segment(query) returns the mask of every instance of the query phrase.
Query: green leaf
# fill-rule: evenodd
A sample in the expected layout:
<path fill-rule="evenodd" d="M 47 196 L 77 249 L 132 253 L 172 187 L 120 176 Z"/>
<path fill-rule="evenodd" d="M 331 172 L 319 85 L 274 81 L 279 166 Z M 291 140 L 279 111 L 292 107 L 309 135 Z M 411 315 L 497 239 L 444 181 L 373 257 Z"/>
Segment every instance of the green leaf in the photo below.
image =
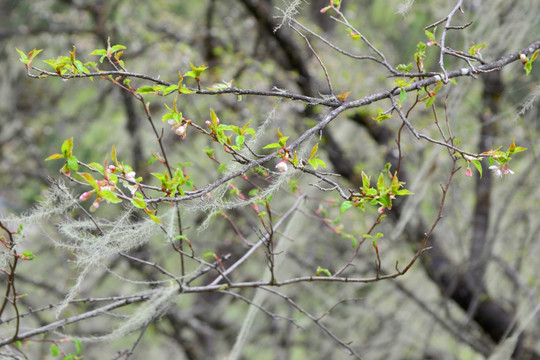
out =
<path fill-rule="evenodd" d="M 73 339 L 74 344 L 76 349 L 76 354 L 79 355 L 81 354 L 82 350 L 82 345 L 80 341 L 81 340 L 75 339 Z"/>
<path fill-rule="evenodd" d="M 142 94 L 157 93 L 153 86 L 141 86 L 143 87 L 139 87 L 136 91 L 136 93 Z"/>
<path fill-rule="evenodd" d="M 400 91 L 400 102 L 402 103 L 406 100 L 407 94 L 404 88 L 401 88 Z"/>
<path fill-rule="evenodd" d="M 178 88 L 178 92 L 182 94 L 191 94 L 196 92 L 194 91 L 193 91 L 185 87 L 185 85 L 182 85 L 184 86 Z"/>
<path fill-rule="evenodd" d="M 55 357 L 59 355 L 59 349 L 57 345 L 53 343 L 54 344 L 51 344 L 50 350 L 50 354 Z"/>
<path fill-rule="evenodd" d="M 361 173 L 363 185 L 363 188 L 367 189 L 370 188 L 370 177 L 369 177 L 362 171 Z"/>
<path fill-rule="evenodd" d="M 310 160 L 309 159 L 309 163 L 316 171 L 318 167 L 321 166 L 325 168 L 326 168 L 326 164 L 323 160 L 317 158 Z"/>
<path fill-rule="evenodd" d="M 218 118 L 214 110 L 212 108 L 210 109 L 211 121 L 214 127 L 217 127 L 219 119 Z"/>
<path fill-rule="evenodd" d="M 31 251 L 24 251 L 22 254 L 26 261 L 27 260 L 32 260 L 36 257 L 35 256 Z"/>
<path fill-rule="evenodd" d="M 324 275 L 330 277 L 332 277 L 332 275 L 328 269 L 322 268 L 319 266 L 318 266 L 316 274 L 318 276 Z"/>
<path fill-rule="evenodd" d="M 100 189 L 96 181 L 92 175 L 88 173 L 79 173 L 77 174 L 83 178 L 83 179 L 87 181 L 87 183 L 91 185 L 94 189 L 94 190 L 99 191 Z"/>
<path fill-rule="evenodd" d="M 426 102 L 425 107 L 426 108 L 430 107 L 434 102 L 435 100 L 435 96 L 429 96 L 429 97 Z"/>
<path fill-rule="evenodd" d="M 168 175 L 164 174 L 156 173 L 151 173 L 151 175 L 152 175 L 159 179 L 162 184 L 165 185 L 168 181 L 169 180 Z"/>
<path fill-rule="evenodd" d="M 479 160 L 475 160 L 473 161 L 472 162 L 474 166 L 475 166 L 478 171 L 480 175 L 481 178 L 482 176 L 482 170 L 481 161 Z"/>
<path fill-rule="evenodd" d="M 152 220 L 158 224 L 161 224 L 161 222 L 158 218 L 158 217 L 152 214 L 147 212 L 147 213 Z"/>
<path fill-rule="evenodd" d="M 78 170 L 78 159 L 74 156 L 70 156 L 67 158 L 67 162 L 68 168 L 73 170 L 76 171 Z"/>
<path fill-rule="evenodd" d="M 236 144 L 240 149 L 244 143 L 245 139 L 245 136 L 241 135 L 237 136 L 235 140 Z"/>
<path fill-rule="evenodd" d="M 61 154 L 56 153 L 58 154 L 54 154 L 46 158 L 45 161 L 53 160 L 63 158 L 65 157 Z"/>
<path fill-rule="evenodd" d="M 72 151 L 73 147 L 73 138 L 71 138 L 69 139 L 64 141 L 61 147 L 61 150 L 64 155 L 66 158 L 70 156 L 71 156 Z"/>
<path fill-rule="evenodd" d="M 163 94 L 168 94 L 170 92 L 178 89 L 178 85 L 172 85 L 167 87 L 162 90 L 165 93 Z"/>
<path fill-rule="evenodd" d="M 141 199 L 137 197 L 138 198 L 133 198 L 131 199 L 131 203 L 136 207 L 141 209 L 145 209 L 146 207 L 146 203 Z"/>
<path fill-rule="evenodd" d="M 90 167 L 94 169 L 99 172 L 99 173 L 103 175 L 104 173 L 104 169 L 103 165 L 100 164 L 96 162 L 91 162 L 93 163 L 86 164 Z"/>
<path fill-rule="evenodd" d="M 526 72 L 526 75 L 529 75 L 532 69 L 532 64 L 529 60 L 525 65 L 524 68 Z"/>
<path fill-rule="evenodd" d="M 91 55 L 103 56 L 104 54 L 106 57 L 107 53 L 107 50 L 103 49 L 95 49 L 97 50 L 93 50 L 90 54 Z"/>
<path fill-rule="evenodd" d="M 345 201 L 341 204 L 340 209 L 340 214 L 342 214 L 346 211 L 353 206 L 354 206 L 354 203 L 351 201 Z"/>
<path fill-rule="evenodd" d="M 310 159 L 311 159 L 316 155 L 318 148 L 318 143 L 316 143 L 312 149 L 310 156 L 309 160 Z"/>
<path fill-rule="evenodd" d="M 126 47 L 122 45 L 115 45 L 110 48 L 110 52 L 113 53 L 117 52 L 117 51 L 126 49 Z"/>
<path fill-rule="evenodd" d="M 540 50 L 536 50 L 531 57 L 530 62 L 532 63 L 537 57 L 540 51 Z"/>
<path fill-rule="evenodd" d="M 431 41 L 436 42 L 434 34 L 427 30 L 425 30 L 425 33 L 426 35 Z"/>
<path fill-rule="evenodd" d="M 122 200 L 113 192 L 109 190 L 105 190 L 101 191 L 102 190 L 98 191 L 97 190 L 98 194 L 99 195 L 109 202 L 114 203 L 120 203 Z"/>
<path fill-rule="evenodd" d="M 383 121 L 384 120 L 388 119 L 392 116 L 388 114 L 384 114 L 383 110 L 379 108 L 378 111 L 378 116 L 373 118 L 375 120 L 379 123 Z"/>
<path fill-rule="evenodd" d="M 377 183 L 377 189 L 380 193 L 383 190 L 384 186 L 384 178 L 382 172 L 379 176 Z"/>
<path fill-rule="evenodd" d="M 251 197 L 253 197 L 259 194 L 259 189 L 255 188 L 251 190 L 250 190 L 248 194 Z"/>
<path fill-rule="evenodd" d="M 269 144 L 263 147 L 263 149 L 279 148 L 283 147 L 278 143 L 272 143 L 270 144 Z"/>
<path fill-rule="evenodd" d="M 387 208 L 391 206 L 392 204 L 391 200 L 388 194 L 382 194 L 379 199 L 379 203 Z"/>
<path fill-rule="evenodd" d="M 410 63 L 407 65 L 403 64 L 399 64 L 397 67 L 397 70 L 400 71 L 409 73 L 411 70 L 413 65 L 414 64 Z"/>
<path fill-rule="evenodd" d="M 191 77 L 196 79 L 200 78 L 201 74 L 208 68 L 207 66 L 203 65 L 199 67 L 195 67 L 191 62 L 190 65 L 192 70 L 185 74 L 183 75 L 186 76 Z"/>
<path fill-rule="evenodd" d="M 410 191 L 406 189 L 402 189 L 400 190 L 395 191 L 395 195 L 400 196 L 408 195 L 412 195 L 415 194 Z"/>
<path fill-rule="evenodd" d="M 28 64 L 29 61 L 26 54 L 22 51 L 17 48 L 16 49 L 17 53 L 18 52 L 21 57 L 20 56 L 20 61 L 25 64 Z"/>

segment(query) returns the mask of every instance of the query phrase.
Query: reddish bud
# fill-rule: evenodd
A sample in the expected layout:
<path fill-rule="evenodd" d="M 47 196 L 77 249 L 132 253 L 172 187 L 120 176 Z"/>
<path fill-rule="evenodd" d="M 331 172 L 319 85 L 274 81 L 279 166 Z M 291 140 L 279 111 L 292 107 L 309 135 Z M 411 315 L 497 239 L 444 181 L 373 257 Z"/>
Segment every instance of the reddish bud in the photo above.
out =
<path fill-rule="evenodd" d="M 89 198 L 93 191 L 87 191 L 89 192 L 84 192 L 80 197 L 79 199 L 81 202 L 87 200 Z"/>

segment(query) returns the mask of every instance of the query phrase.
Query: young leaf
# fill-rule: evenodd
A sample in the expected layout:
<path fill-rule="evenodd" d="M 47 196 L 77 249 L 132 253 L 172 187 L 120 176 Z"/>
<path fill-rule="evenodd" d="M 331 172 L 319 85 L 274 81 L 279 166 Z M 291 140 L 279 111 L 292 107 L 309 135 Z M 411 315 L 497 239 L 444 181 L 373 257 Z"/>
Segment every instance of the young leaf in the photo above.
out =
<path fill-rule="evenodd" d="M 50 350 L 50 354 L 54 357 L 55 357 L 59 355 L 59 349 L 57 345 L 53 343 L 54 344 L 51 344 Z"/>
<path fill-rule="evenodd" d="M 66 158 L 70 156 L 71 156 L 73 147 L 73 138 L 71 138 L 69 139 L 64 141 L 61 147 L 61 150 L 64 155 Z"/>
<path fill-rule="evenodd" d="M 309 158 L 310 161 L 316 154 L 318 149 L 318 143 L 316 143 L 312 149 L 311 154 Z"/>
<path fill-rule="evenodd" d="M 120 203 L 122 200 L 113 192 L 109 190 L 105 190 L 101 191 L 98 191 L 98 194 L 102 197 L 109 202 L 114 203 Z"/>
<path fill-rule="evenodd" d="M 76 171 L 78 170 L 78 159 L 74 156 L 69 156 L 67 159 L 67 165 L 69 169 Z"/>
<path fill-rule="evenodd" d="M 142 86 L 137 89 L 136 93 L 142 94 L 157 93 L 153 86 Z"/>
<path fill-rule="evenodd" d="M 345 201 L 341 204 L 340 209 L 340 214 L 342 214 L 346 211 L 355 204 L 351 201 Z"/>
<path fill-rule="evenodd" d="M 77 339 L 73 339 L 74 344 L 76 349 L 76 354 L 79 355 L 81 354 L 82 350 L 82 346 L 81 341 Z"/>
<path fill-rule="evenodd" d="M 138 198 L 133 198 L 131 199 L 131 203 L 136 207 L 141 209 L 145 209 L 146 207 L 146 203 L 141 199 L 137 197 Z"/>
<path fill-rule="evenodd" d="M 16 47 L 16 51 L 19 53 L 20 57 L 20 61 L 25 64 L 28 64 L 29 61 L 26 54 L 22 51 L 17 48 Z"/>
<path fill-rule="evenodd" d="M 324 275 L 330 277 L 332 277 L 332 275 L 328 269 L 322 268 L 319 266 L 318 266 L 316 274 L 318 276 Z"/>
<path fill-rule="evenodd" d="M 406 89 L 401 88 L 400 91 L 400 102 L 402 105 L 405 100 L 406 100 L 407 94 L 405 90 Z"/>
<path fill-rule="evenodd" d="M 263 149 L 279 148 L 283 147 L 278 143 L 272 143 L 270 144 L 269 144 L 263 147 Z"/>
<path fill-rule="evenodd" d="M 472 162 L 474 166 L 475 166 L 478 171 L 480 175 L 480 179 L 482 176 L 482 169 L 481 162 L 478 160 L 473 160 Z"/>
<path fill-rule="evenodd" d="M 61 154 L 56 153 L 58 154 L 54 154 L 46 158 L 45 161 L 53 160 L 63 158 L 65 157 Z"/>

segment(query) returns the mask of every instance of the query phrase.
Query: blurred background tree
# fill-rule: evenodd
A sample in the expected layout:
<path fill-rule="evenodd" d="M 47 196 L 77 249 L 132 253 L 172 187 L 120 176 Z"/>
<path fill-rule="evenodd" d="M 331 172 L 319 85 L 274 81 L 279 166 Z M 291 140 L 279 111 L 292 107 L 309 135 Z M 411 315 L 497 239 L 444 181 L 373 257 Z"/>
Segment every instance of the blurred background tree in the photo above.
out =
<path fill-rule="evenodd" d="M 457 84 L 443 86 L 435 101 L 441 125 L 447 120 L 460 147 L 478 153 L 514 143 L 529 149 L 512 162 L 514 175 L 495 179 L 483 160 L 483 176 L 466 177 L 464 167 L 454 176 L 440 220 L 417 264 L 404 277 L 372 283 L 303 282 L 275 289 L 280 295 L 254 288 L 175 295 L 164 298 L 167 304 L 148 306 L 149 295 L 135 301 L 135 295 L 166 286 L 171 282 L 156 266 L 178 270 L 178 257 L 171 257 L 171 245 L 158 234 L 149 233 L 146 243 L 131 247 L 128 255 L 103 257 L 79 278 L 78 243 L 71 247 L 72 235 L 83 230 L 69 227 L 62 213 L 24 227 L 17 251 L 31 250 L 37 258 L 18 265 L 16 277 L 19 310 L 26 316 L 15 326 L 16 313 L 8 306 L 1 319 L 2 355 L 21 358 L 53 358 L 55 345 L 63 354 L 77 353 L 77 339 L 81 339 L 85 358 L 272 359 L 343 359 L 350 350 L 365 359 L 427 359 L 540 358 L 540 331 L 538 265 L 538 154 L 538 70 L 526 77 L 520 60 L 499 71 L 457 79 Z M 51 177 L 58 178 L 59 163 L 43 160 L 58 151 L 63 141 L 73 136 L 78 160 L 102 162 L 114 143 L 120 158 L 146 180 L 157 168 L 148 162 L 159 149 L 143 108 L 130 93 L 105 81 L 29 79 L 15 49 L 44 49 L 39 59 L 54 59 L 76 47 L 78 58 L 96 61 L 89 52 L 107 46 L 107 41 L 128 46 L 122 57 L 128 70 L 172 82 L 194 66 L 207 65 L 202 86 L 233 81 L 233 87 L 266 91 L 279 90 L 321 99 L 350 92 L 347 102 L 392 89 L 395 79 L 379 64 L 340 55 L 300 26 L 305 26 L 351 54 L 374 55 L 364 42 L 353 40 L 347 27 L 319 11 L 330 3 L 324 0 L 298 1 L 296 23 L 286 22 L 276 31 L 289 4 L 271 0 L 146 1 L 7 0 L 0 3 L 0 214 L 25 214 L 38 202 L 51 197 Z M 381 259 L 379 274 L 375 251 L 367 241 L 343 275 L 359 278 L 392 273 L 409 262 L 435 220 L 452 164 L 447 149 L 413 137 L 397 114 L 378 125 L 373 119 L 387 103 L 367 106 L 345 112 L 322 131 L 319 149 L 328 171 L 342 175 L 335 180 L 344 189 L 362 187 L 361 173 L 378 174 L 389 161 L 395 171 L 401 153 L 400 178 L 415 195 L 397 202 L 376 230 L 385 236 L 377 241 Z M 350 239 L 360 240 L 378 218 L 376 209 L 340 211 L 341 198 L 334 192 L 322 192 L 306 174 L 274 182 L 282 185 L 271 206 L 275 221 L 283 215 L 284 223 L 276 234 L 276 279 L 316 274 L 318 266 L 334 273 L 355 253 Z M 252 205 L 238 206 L 238 191 L 245 195 L 270 180 L 262 175 L 250 182 L 233 183 L 239 190 L 224 195 L 222 204 L 204 200 L 181 203 L 183 229 L 199 256 L 215 254 L 226 270 L 266 233 Z M 427 40 L 423 28 L 448 15 L 458 2 L 381 0 L 377 1 L 342 1 L 341 10 L 354 27 L 386 56 L 392 66 L 413 62 L 418 42 Z M 276 128 L 292 139 L 321 120 L 328 110 L 324 106 L 271 97 L 180 95 L 177 103 L 184 116 L 203 127 L 212 107 L 223 123 L 259 128 L 262 143 L 276 142 Z M 473 24 L 463 30 L 448 32 L 447 47 L 466 51 L 474 44 L 488 44 L 480 53 L 487 63 L 516 52 L 538 39 L 540 2 L 523 0 L 514 2 L 477 0 L 463 4 L 452 25 Z M 228 156 L 214 143 L 190 130 L 182 141 L 157 120 L 171 164 L 187 169 L 196 185 L 215 181 L 220 163 L 231 165 Z M 62 327 L 53 327 L 45 336 L 10 342 L 17 325 L 20 334 L 56 322 L 55 310 L 81 278 L 75 300 L 60 314 L 60 319 L 91 312 L 124 296 L 135 302 Z M 262 248 L 229 280 L 253 282 L 264 277 L 267 257 Z M 434 139 L 439 135 L 432 110 L 420 104 L 408 120 Z M 172 103 L 171 97 L 148 97 L 150 111 L 158 120 Z M 439 47 L 426 48 L 425 71 L 439 71 Z M 106 204 L 95 213 L 102 219 L 118 219 L 123 210 Z M 212 270 L 193 283 L 202 286 L 212 283 L 218 274 Z M 445 67 L 450 70 L 467 66 L 457 58 L 445 57 Z M 88 222 L 82 209 L 70 208 L 71 217 Z M 144 215 L 129 213 L 130 224 L 147 221 Z M 77 186 L 67 191 L 77 197 L 88 188 Z M 186 274 L 194 275 L 201 267 L 187 264 Z M 131 79 L 134 88 L 150 84 L 140 79 Z M 156 313 L 137 322 L 136 314 Z M 86 231 L 93 236 L 100 235 L 87 224 Z M 216 162 L 203 149 L 214 150 Z M 195 89 L 193 78 L 183 81 Z M 253 314 L 249 304 L 260 306 Z M 122 230 L 129 238 L 131 226 Z M 301 150 L 308 155 L 312 145 Z"/>

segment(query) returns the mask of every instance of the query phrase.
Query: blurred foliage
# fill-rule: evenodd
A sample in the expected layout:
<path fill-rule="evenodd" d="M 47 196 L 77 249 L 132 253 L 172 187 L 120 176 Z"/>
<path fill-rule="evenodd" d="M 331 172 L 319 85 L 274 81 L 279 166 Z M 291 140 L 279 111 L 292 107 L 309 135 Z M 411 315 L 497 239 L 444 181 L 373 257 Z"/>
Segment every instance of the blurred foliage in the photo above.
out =
<path fill-rule="evenodd" d="M 114 143 L 120 159 L 133 165 L 137 174 L 149 179 L 157 166 L 147 163 L 159 150 L 140 104 L 128 100 L 114 87 L 104 81 L 44 79 L 29 79 L 15 49 L 44 48 L 38 59 L 44 60 L 67 54 L 76 45 L 79 59 L 97 61 L 98 57 L 89 55 L 92 50 L 106 47 L 108 36 L 113 43 L 128 46 L 123 56 L 128 71 L 148 74 L 175 83 L 179 73 L 191 71 L 190 63 L 209 66 L 201 80 L 203 88 L 224 81 L 245 89 L 270 90 L 274 87 L 302 93 L 298 70 L 284 65 L 288 60 L 242 1 L 149 1 L 7 0 L 0 7 L 0 213 L 24 213 L 48 193 L 48 176 L 57 177 L 59 164 L 43 160 L 57 151 L 64 140 L 73 136 L 79 160 L 102 162 Z M 353 346 L 367 359 L 423 359 L 437 353 L 439 358 L 480 359 L 484 357 L 436 322 L 424 304 L 453 327 L 481 343 L 489 342 L 478 326 L 455 303 L 451 303 L 417 266 L 398 283 L 418 296 L 410 297 L 392 282 L 347 286 L 331 283 L 307 283 L 280 289 L 317 317 L 332 309 L 322 322 L 344 341 L 354 340 Z M 525 309 L 518 317 L 531 311 L 538 296 L 538 221 L 538 143 L 539 117 L 535 106 L 520 114 L 523 99 L 538 90 L 539 69 L 526 78 L 520 63 L 504 69 L 505 92 L 493 121 L 497 130 L 491 142 L 506 149 L 512 140 L 530 149 L 515 165 L 516 176 L 495 184 L 491 190 L 492 210 L 488 232 L 493 259 L 485 282 L 492 295 L 510 309 Z M 249 305 L 220 293 L 179 297 L 174 313 L 149 326 L 133 358 L 171 358 L 204 359 L 225 357 L 233 346 Z M 360 238 L 377 216 L 376 209 L 339 214 L 340 204 L 334 195 L 316 191 L 305 177 L 298 178 L 300 188 L 312 196 L 300 214 L 295 214 L 281 241 L 290 242 L 286 263 L 277 272 L 284 278 L 316 271 L 317 265 L 334 270 L 352 253 L 350 234 Z M 412 63 L 417 42 L 428 42 L 423 28 L 446 15 L 453 4 L 439 0 L 397 1 L 344 1 L 343 11 L 355 26 L 396 65 Z M 342 359 L 346 354 L 312 322 L 290 308 L 282 298 L 265 301 L 265 309 L 296 321 L 300 326 L 259 314 L 242 356 L 246 359 Z M 275 128 L 292 135 L 317 119 L 306 112 L 306 105 L 288 101 L 232 94 L 225 96 L 179 96 L 178 103 L 184 116 L 203 127 L 212 107 L 223 122 L 243 127 L 249 120 L 256 127 L 268 121 L 267 143 L 275 142 Z M 462 22 L 475 21 L 469 29 L 451 34 L 452 48 L 464 49 L 487 40 L 484 59 L 493 59 L 528 45 L 538 35 L 537 3 L 522 1 L 502 19 L 502 2 L 475 1 L 465 6 Z M 20 286 L 29 293 L 23 304 L 28 308 L 61 301 L 74 281 L 73 253 L 52 247 L 58 235 L 52 222 L 29 229 L 20 247 L 29 247 L 38 256 L 30 265 L 21 266 Z M 402 146 L 408 171 L 407 187 L 417 195 L 406 203 L 409 219 L 401 225 L 434 220 L 440 199 L 440 184 L 445 181 L 449 167 L 447 152 L 405 134 Z M 464 176 L 464 169 L 456 175 L 442 221 L 437 230 L 443 247 L 457 264 L 467 268 L 476 194 L 473 180 Z M 486 151 L 475 148 L 480 136 L 483 92 L 481 81 L 459 77 L 456 85 L 445 86 L 435 101 L 440 110 L 446 102 L 455 137 L 471 151 Z M 315 50 L 323 58 L 336 93 L 351 92 L 351 100 L 394 87 L 394 81 L 378 65 L 339 56 L 325 45 L 310 38 Z M 387 154 L 395 150 L 395 143 L 377 144 L 365 128 L 359 125 L 352 116 L 334 121 L 330 130 L 355 166 L 355 174 L 381 172 Z M 198 251 L 239 256 L 246 248 L 225 218 L 215 215 L 208 228 L 198 231 L 209 214 L 188 203 L 184 213 L 187 237 L 196 238 Z M 152 275 L 130 263 L 111 258 L 103 273 L 90 274 L 80 295 L 94 297 L 142 291 Z M 205 184 L 216 178 L 218 166 L 201 149 L 218 147 L 206 138 L 188 135 L 182 142 L 162 123 L 171 164 L 193 162 L 188 168 L 195 184 Z M 346 27 L 325 21 L 310 8 L 327 2 L 302 3 L 298 20 L 319 32 L 337 46 L 358 55 L 369 52 L 365 44 L 348 37 Z M 406 264 L 411 256 L 411 244 L 399 240 L 404 230 L 399 224 L 382 224 L 385 237 L 378 240 L 384 269 L 394 269 L 395 263 Z M 322 70 L 302 39 L 286 26 L 279 30 L 296 42 L 302 62 L 317 81 L 310 84 L 313 95 L 329 94 Z M 112 358 L 117 351 L 130 348 L 138 337 L 138 332 L 105 344 L 83 343 L 84 358 Z M 64 331 L 78 333 L 83 337 L 100 336 L 122 321 L 109 318 L 69 326 Z M 238 228 L 256 242 L 257 218 L 249 208 L 224 210 L 236 219 Z M 168 245 L 156 236 L 146 244 L 153 250 L 150 261 L 167 266 L 177 265 Z M 366 246 L 359 252 L 354 274 L 373 274 L 375 259 L 373 248 Z M 429 135 L 438 134 L 430 108 L 416 112 L 413 123 Z M 173 97 L 150 97 L 150 109 L 155 119 L 161 119 Z M 522 6 L 533 7 L 521 15 L 522 38 L 506 38 L 501 32 L 515 33 L 513 17 Z M 284 213 L 296 198 L 286 192 L 282 199 L 271 204 L 277 213 Z M 260 264 L 246 264 L 245 274 L 254 279 L 262 276 L 264 256 L 259 255 Z M 435 47 L 427 48 L 426 71 L 437 71 L 438 51 Z M 33 343 L 31 352 L 35 358 L 49 358 L 50 344 Z M 360 117 L 377 117 L 378 103 L 361 110 Z M 396 134 L 402 123 L 395 117 L 383 125 Z M 502 23 L 498 41 L 487 33 L 495 28 L 493 18 Z M 517 272 L 527 288 L 517 288 L 508 272 Z M 103 206 L 100 216 L 118 216 L 117 209 Z M 265 5 L 269 12 L 284 3 L 268 1 Z M 251 299 L 256 291 L 246 288 L 238 293 Z M 38 318 L 38 322 L 54 322 L 53 313 Z M 140 258 L 148 257 L 147 248 L 133 250 Z M 147 84 L 141 79 L 132 79 L 134 89 Z M 338 218 L 345 227 L 338 232 L 332 222 Z M 196 88 L 196 80 L 186 77 L 183 82 Z M 325 111 L 321 106 L 312 106 L 312 115 Z M 77 185 L 72 190 L 77 197 L 85 190 Z M 408 2 L 411 8 L 401 15 L 398 10 Z M 540 325 L 537 321 L 530 325 L 533 335 Z M 324 151 L 321 157 L 329 165 L 328 155 Z M 332 308 L 339 300 L 350 299 Z M 458 61 L 445 64 L 450 69 Z M 222 152 L 217 160 L 226 161 Z"/>

